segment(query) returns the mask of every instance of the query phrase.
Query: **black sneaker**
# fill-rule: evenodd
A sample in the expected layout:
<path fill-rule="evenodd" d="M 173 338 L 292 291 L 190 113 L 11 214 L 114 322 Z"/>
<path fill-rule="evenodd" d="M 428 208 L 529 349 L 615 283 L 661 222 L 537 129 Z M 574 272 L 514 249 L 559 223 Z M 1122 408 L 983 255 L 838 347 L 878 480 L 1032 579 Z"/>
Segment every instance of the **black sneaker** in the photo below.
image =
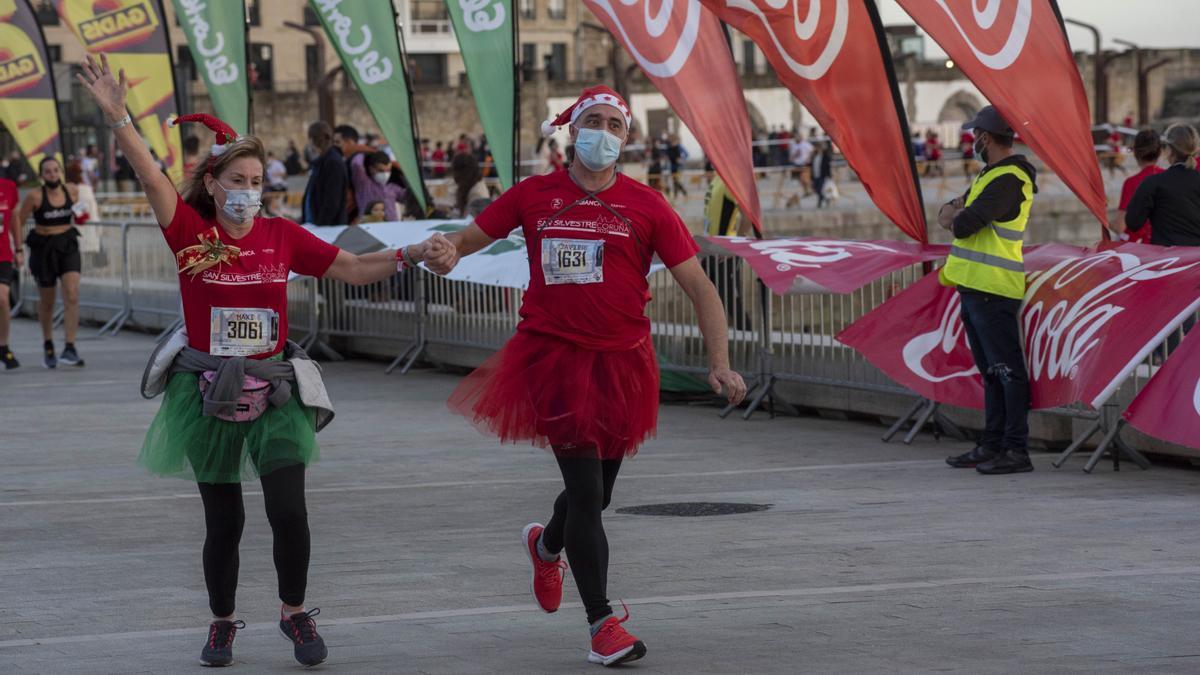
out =
<path fill-rule="evenodd" d="M 66 365 L 81 367 L 85 365 L 83 360 L 78 355 L 74 345 L 72 344 L 67 344 L 58 359 L 61 364 Z"/>
<path fill-rule="evenodd" d="M 1008 450 L 991 461 L 978 465 L 975 471 L 987 475 L 1000 475 L 1031 472 L 1035 469 L 1026 450 Z"/>
<path fill-rule="evenodd" d="M 211 667 L 223 667 L 233 665 L 232 647 L 237 630 L 245 628 L 244 621 L 215 620 L 210 624 L 208 637 L 200 658 L 200 665 Z"/>
<path fill-rule="evenodd" d="M 293 642 L 295 659 L 303 666 L 313 666 L 324 662 L 327 657 L 327 650 L 324 642 L 317 632 L 315 621 L 311 618 L 319 614 L 319 607 L 307 612 L 301 612 L 285 617 L 281 617 L 279 625 L 284 637 Z"/>
<path fill-rule="evenodd" d="M 52 342 L 47 341 L 44 345 L 44 355 L 43 364 L 46 369 L 55 369 L 58 362 Z"/>
<path fill-rule="evenodd" d="M 997 451 L 985 448 L 981 446 L 977 446 L 968 452 L 957 456 L 947 457 L 945 461 L 950 466 L 956 468 L 973 468 L 979 465 L 995 459 L 1000 453 Z"/>
<path fill-rule="evenodd" d="M 13 370 L 20 367 L 20 364 L 13 353 L 5 346 L 1 352 L 0 350 L 0 357 L 3 361 L 5 370 Z"/>

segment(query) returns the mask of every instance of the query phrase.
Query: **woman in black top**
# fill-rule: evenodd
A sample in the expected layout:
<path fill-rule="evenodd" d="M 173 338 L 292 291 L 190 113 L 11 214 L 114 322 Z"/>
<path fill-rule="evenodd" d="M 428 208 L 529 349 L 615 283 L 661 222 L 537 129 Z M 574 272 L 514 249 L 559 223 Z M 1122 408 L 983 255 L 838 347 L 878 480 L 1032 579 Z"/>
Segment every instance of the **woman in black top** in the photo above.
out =
<path fill-rule="evenodd" d="M 30 249 L 29 268 L 39 287 L 38 315 L 44 337 L 44 367 L 55 368 L 58 363 L 82 367 L 84 363 L 77 353 L 75 342 L 79 319 L 79 292 L 81 272 L 81 258 L 78 241 L 79 233 L 72 224 L 78 216 L 86 220 L 75 187 L 62 181 L 62 165 L 52 156 L 47 156 L 38 165 L 43 184 L 40 190 L 33 190 L 26 195 L 14 224 L 20 228 L 32 214 L 36 227 L 24 240 Z M 56 356 L 53 340 L 53 317 L 57 288 L 60 284 L 64 312 L 65 346 L 60 356 Z"/>
<path fill-rule="evenodd" d="M 1166 145 L 1169 156 L 1170 166 L 1165 172 L 1147 177 L 1136 190 L 1126 210 L 1124 225 L 1129 230 L 1138 230 L 1149 220 L 1152 226 L 1151 243 L 1164 246 L 1200 246 L 1200 173 L 1196 169 L 1196 154 L 1200 141 L 1197 131 L 1192 126 L 1175 124 L 1166 131 Z"/>

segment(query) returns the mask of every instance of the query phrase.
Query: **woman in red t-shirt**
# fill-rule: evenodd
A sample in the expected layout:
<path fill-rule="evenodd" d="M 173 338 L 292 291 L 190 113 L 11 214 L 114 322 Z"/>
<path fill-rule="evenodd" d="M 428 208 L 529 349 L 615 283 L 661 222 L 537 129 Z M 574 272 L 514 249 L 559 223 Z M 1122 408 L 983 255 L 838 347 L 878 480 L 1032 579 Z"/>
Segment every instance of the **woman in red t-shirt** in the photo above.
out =
<path fill-rule="evenodd" d="M 325 394 L 317 370 L 306 364 L 307 356 L 287 339 L 287 282 L 290 272 L 362 284 L 389 278 L 401 267 L 399 250 L 355 256 L 324 242 L 289 219 L 259 217 L 265 162 L 264 145 L 255 137 L 239 137 L 225 124 L 207 116 L 193 116 L 217 131 L 217 144 L 184 181 L 181 195 L 158 167 L 124 111 L 127 86 L 124 72 L 114 79 L 103 54 L 99 65 L 89 56 L 79 77 L 106 116 L 117 143 L 136 172 L 179 268 L 187 347 L 181 347 L 170 368 L 163 403 L 148 432 L 138 461 L 155 474 L 193 478 L 198 484 L 205 511 L 206 536 L 202 561 L 213 616 L 200 660 L 206 665 L 230 665 L 235 631 L 243 625 L 234 618 L 239 544 L 244 518 L 240 481 L 259 477 L 274 538 L 274 556 L 281 602 L 280 629 L 294 644 L 294 657 L 305 666 L 324 661 L 327 651 L 312 618 L 318 610 L 304 611 L 310 545 L 304 494 L 305 467 L 319 456 L 315 436 L 318 419 L 329 421 L 328 404 L 308 406 L 306 392 Z M 406 248 L 403 265 L 443 250 L 441 238 Z M 306 376 L 298 382 L 296 372 L 303 367 Z"/>
<path fill-rule="evenodd" d="M 619 467 L 656 430 L 659 376 L 645 306 L 650 297 L 646 277 L 656 254 L 694 303 L 710 360 L 709 384 L 736 405 L 746 393 L 743 379 L 729 368 L 725 314 L 719 296 L 695 257 L 698 247 L 662 194 L 617 172 L 616 162 L 627 140 L 630 108 L 608 87 L 592 87 L 550 126 L 570 125 L 575 154 L 567 170 L 531 177 L 505 192 L 466 229 L 448 236 L 453 246 L 449 264 L 433 261 L 430 270 L 447 273 L 462 255 L 474 253 L 520 226 L 528 249 L 531 276 L 516 334 L 499 352 L 469 376 L 450 397 L 449 407 L 505 441 L 528 441 L 553 450 L 564 482 L 548 524 L 530 523 L 522 534 L 522 546 L 531 563 L 534 601 L 547 613 L 560 607 L 564 564 L 559 555 L 565 549 L 592 629 L 590 661 L 610 666 L 644 656 L 646 646 L 623 629 L 606 598 L 608 547 L 600 515 L 609 502 Z"/>
<path fill-rule="evenodd" d="M 1152 227 L 1149 221 L 1142 227 L 1136 230 L 1126 230 L 1124 225 L 1126 212 L 1130 202 L 1139 185 L 1148 177 L 1165 171 L 1157 163 L 1162 153 L 1162 143 L 1159 133 L 1149 129 L 1139 131 L 1134 140 L 1133 153 L 1138 162 L 1140 170 L 1135 174 L 1126 178 L 1122 187 L 1118 208 L 1110 213 L 1109 224 L 1110 228 L 1121 233 L 1119 238 L 1140 243 L 1149 243 Z"/>

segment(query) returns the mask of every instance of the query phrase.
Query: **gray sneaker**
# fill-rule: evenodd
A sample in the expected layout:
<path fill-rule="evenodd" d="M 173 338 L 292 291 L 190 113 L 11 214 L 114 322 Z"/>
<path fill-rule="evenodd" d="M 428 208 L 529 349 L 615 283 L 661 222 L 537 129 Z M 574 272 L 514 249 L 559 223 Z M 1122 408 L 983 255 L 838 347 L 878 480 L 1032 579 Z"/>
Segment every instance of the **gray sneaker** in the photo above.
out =
<path fill-rule="evenodd" d="M 232 647 L 237 630 L 245 628 L 245 624 L 241 621 L 216 620 L 210 624 L 208 637 L 199 660 L 201 665 L 211 667 L 223 667 L 233 665 Z"/>
<path fill-rule="evenodd" d="M 83 359 L 79 357 L 73 344 L 67 344 L 58 359 L 58 361 L 64 365 L 82 367 L 85 365 Z"/>

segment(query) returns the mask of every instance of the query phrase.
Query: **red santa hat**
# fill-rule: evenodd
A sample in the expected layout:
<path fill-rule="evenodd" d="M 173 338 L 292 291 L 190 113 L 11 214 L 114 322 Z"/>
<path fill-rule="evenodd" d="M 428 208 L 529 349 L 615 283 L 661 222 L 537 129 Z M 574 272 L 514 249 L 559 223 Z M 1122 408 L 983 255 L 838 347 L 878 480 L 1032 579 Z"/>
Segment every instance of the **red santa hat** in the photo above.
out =
<path fill-rule="evenodd" d="M 196 113 L 176 117 L 168 120 L 168 127 L 174 127 L 183 122 L 198 122 L 203 124 L 215 134 L 215 141 L 211 149 L 209 163 L 210 167 L 214 158 L 220 155 L 233 143 L 241 138 L 227 123 L 214 116 L 201 113 Z"/>
<path fill-rule="evenodd" d="M 608 105 L 617 108 L 624 117 L 627 129 L 631 124 L 631 115 L 629 106 L 618 93 L 606 86 L 598 85 L 584 90 L 578 100 L 556 117 L 545 120 L 541 126 L 541 132 L 543 136 L 547 137 L 553 134 L 558 127 L 574 123 L 588 108 L 598 105 Z"/>

